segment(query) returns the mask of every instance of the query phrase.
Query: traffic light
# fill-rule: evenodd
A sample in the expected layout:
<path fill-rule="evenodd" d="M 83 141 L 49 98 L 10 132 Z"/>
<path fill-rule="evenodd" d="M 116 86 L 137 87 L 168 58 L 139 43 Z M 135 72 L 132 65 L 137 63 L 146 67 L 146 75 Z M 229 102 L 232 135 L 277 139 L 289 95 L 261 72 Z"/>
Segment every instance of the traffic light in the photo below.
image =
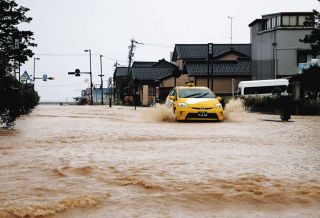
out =
<path fill-rule="evenodd" d="M 81 70 L 77 69 L 75 71 L 75 76 L 79 77 L 80 75 L 80 71 Z"/>

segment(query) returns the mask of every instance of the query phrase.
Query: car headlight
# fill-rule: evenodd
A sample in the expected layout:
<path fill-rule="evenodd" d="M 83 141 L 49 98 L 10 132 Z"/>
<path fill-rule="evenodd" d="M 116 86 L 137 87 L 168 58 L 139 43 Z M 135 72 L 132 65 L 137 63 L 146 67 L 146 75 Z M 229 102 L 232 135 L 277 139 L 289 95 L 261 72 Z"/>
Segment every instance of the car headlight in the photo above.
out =
<path fill-rule="evenodd" d="M 215 108 L 222 108 L 222 104 L 221 103 L 217 103 L 215 106 Z"/>
<path fill-rule="evenodd" d="M 186 103 L 179 103 L 178 106 L 182 108 L 188 108 L 188 104 Z"/>

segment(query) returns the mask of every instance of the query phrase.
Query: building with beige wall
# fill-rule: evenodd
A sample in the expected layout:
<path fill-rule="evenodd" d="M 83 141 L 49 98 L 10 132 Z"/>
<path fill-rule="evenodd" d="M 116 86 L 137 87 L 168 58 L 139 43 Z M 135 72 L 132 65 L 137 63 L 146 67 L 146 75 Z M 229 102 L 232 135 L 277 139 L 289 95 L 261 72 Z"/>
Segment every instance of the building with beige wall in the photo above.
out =
<path fill-rule="evenodd" d="M 251 79 L 251 44 L 214 44 L 211 43 L 207 44 L 176 44 L 174 50 L 172 57 L 172 61 L 174 61 L 183 74 L 177 77 L 172 76 L 164 79 L 161 84 L 164 87 L 182 85 L 189 81 L 193 81 L 196 86 L 207 86 L 217 94 L 226 96 L 231 95 L 235 92 L 239 82 Z"/>

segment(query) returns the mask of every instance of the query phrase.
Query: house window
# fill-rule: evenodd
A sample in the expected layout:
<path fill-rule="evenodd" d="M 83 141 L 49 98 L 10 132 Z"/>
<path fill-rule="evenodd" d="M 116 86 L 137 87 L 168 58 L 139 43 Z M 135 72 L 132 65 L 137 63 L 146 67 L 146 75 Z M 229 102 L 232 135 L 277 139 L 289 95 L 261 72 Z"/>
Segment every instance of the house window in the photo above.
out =
<path fill-rule="evenodd" d="M 176 98 L 176 90 L 174 89 L 172 89 L 169 94 L 169 96 L 175 96 Z"/>
<path fill-rule="evenodd" d="M 308 59 L 308 55 L 307 52 L 303 51 L 298 51 L 297 56 L 297 64 L 302 63 L 307 63 Z"/>
<path fill-rule="evenodd" d="M 267 24 L 267 29 L 271 29 L 271 19 L 268 19 Z"/>
<path fill-rule="evenodd" d="M 282 25 L 285 26 L 289 26 L 290 22 L 289 21 L 289 16 L 283 16 L 282 19 Z"/>
<path fill-rule="evenodd" d="M 290 16 L 290 26 L 297 26 L 297 16 Z"/>
<path fill-rule="evenodd" d="M 244 95 L 254 95 L 261 94 L 276 93 L 280 91 L 280 92 L 284 92 L 286 90 L 287 86 L 283 85 L 279 85 L 281 86 L 270 86 L 252 87 L 248 87 L 244 88 Z"/>
<path fill-rule="evenodd" d="M 306 16 L 299 16 L 298 20 L 299 18 L 298 25 L 300 26 L 304 26 L 304 24 L 306 20 Z"/>
<path fill-rule="evenodd" d="M 276 19 L 277 21 L 277 26 L 281 26 L 281 17 L 279 16 L 278 15 Z"/>
<path fill-rule="evenodd" d="M 272 24 L 271 28 L 275 28 L 276 26 L 276 18 L 274 18 L 276 17 L 272 18 Z"/>

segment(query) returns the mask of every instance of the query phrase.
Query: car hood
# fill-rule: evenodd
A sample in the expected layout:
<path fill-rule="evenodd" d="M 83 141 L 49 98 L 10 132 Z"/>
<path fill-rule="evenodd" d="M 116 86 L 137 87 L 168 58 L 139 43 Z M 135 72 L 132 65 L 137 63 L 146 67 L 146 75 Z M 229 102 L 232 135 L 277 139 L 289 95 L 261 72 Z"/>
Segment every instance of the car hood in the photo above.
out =
<path fill-rule="evenodd" d="M 179 101 L 181 103 L 186 103 L 190 106 L 199 106 L 210 107 L 214 107 L 215 105 L 216 104 L 220 102 L 215 98 L 180 98 Z"/>

